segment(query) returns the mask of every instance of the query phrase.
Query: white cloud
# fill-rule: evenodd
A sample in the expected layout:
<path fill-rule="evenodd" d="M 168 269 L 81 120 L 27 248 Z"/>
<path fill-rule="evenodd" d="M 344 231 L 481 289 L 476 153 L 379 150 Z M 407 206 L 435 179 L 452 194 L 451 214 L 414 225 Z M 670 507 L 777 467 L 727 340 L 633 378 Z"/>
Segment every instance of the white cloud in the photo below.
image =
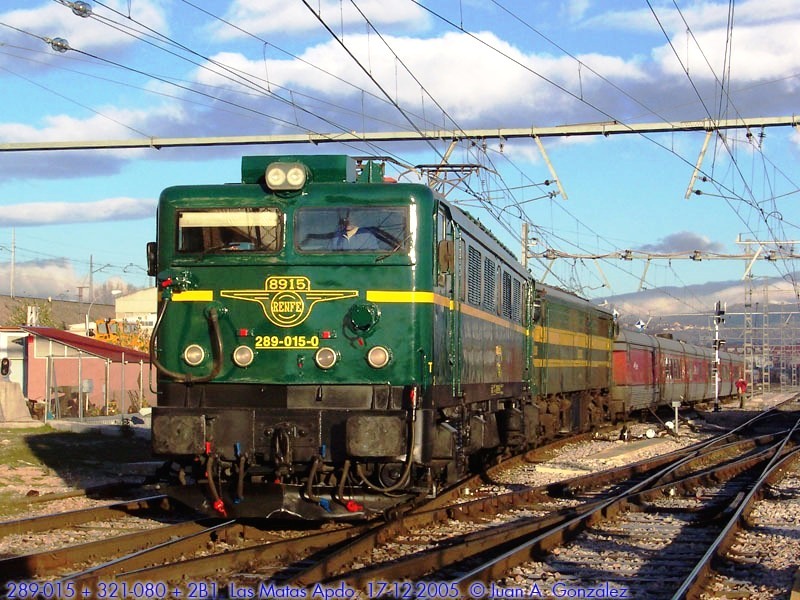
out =
<path fill-rule="evenodd" d="M 18 123 L 0 123 L 0 140 L 18 142 L 97 140 L 125 139 L 147 135 L 158 135 L 147 131 L 149 122 L 182 121 L 185 115 L 180 108 L 173 105 L 138 109 L 128 109 L 112 107 L 98 107 L 97 113 L 87 118 L 80 118 L 62 114 L 45 115 L 40 126 Z M 136 132 L 146 130 L 140 134 Z"/>
<path fill-rule="evenodd" d="M 75 15 L 69 7 L 53 2 L 43 2 L 39 7 L 28 9 L 14 10 L 0 14 L 0 21 L 33 35 L 52 39 L 59 38 L 67 39 L 71 48 L 87 51 L 94 51 L 129 45 L 137 41 L 135 37 L 126 34 L 117 27 L 112 27 L 97 18 L 84 18 Z M 132 7 L 132 17 L 149 27 L 164 33 L 169 33 L 168 22 L 160 6 L 152 0 L 138 0 Z M 93 4 L 93 11 L 116 22 L 125 18 L 105 8 Z M 104 3 L 110 8 L 127 15 L 128 3 L 123 0 L 110 0 Z M 27 47 L 34 47 L 35 41 L 33 37 L 24 36 Z"/>
<path fill-rule="evenodd" d="M 156 201 L 152 199 L 140 199 L 119 197 L 92 202 L 36 202 L 2 206 L 3 224 L 7 227 L 34 226 L 56 224 L 100 222 L 101 221 L 122 221 L 144 219 L 151 219 L 155 216 Z"/>
<path fill-rule="evenodd" d="M 63 299 L 73 294 L 82 278 L 76 273 L 72 264 L 67 258 L 19 262 L 14 267 L 14 295 L 35 297 L 52 296 L 58 299 Z M 11 290 L 10 278 L 11 274 L 11 263 L 0 263 L 0 293 L 9 294 Z"/>
<path fill-rule="evenodd" d="M 582 19 L 591 6 L 590 0 L 569 0 L 562 4 L 562 10 L 566 13 L 568 20 L 573 22 Z"/>
<path fill-rule="evenodd" d="M 551 124 L 614 119 L 622 121 L 704 117 L 703 110 L 664 44 L 629 59 L 601 52 L 579 54 L 580 61 L 629 93 L 639 105 L 569 57 L 520 49 L 493 32 L 476 33 L 487 46 L 465 34 L 451 31 L 428 37 L 384 35 L 399 61 L 376 35 L 365 35 L 362 17 L 353 16 L 350 3 L 342 4 L 344 26 L 361 21 L 361 28 L 345 34 L 347 46 L 395 101 L 423 128 L 468 128 Z M 322 42 L 304 49 L 297 60 L 262 52 L 262 44 L 247 42 L 253 54 L 245 54 L 239 46 L 225 44 L 228 50 L 214 54 L 213 59 L 251 76 L 263 90 L 269 77 L 272 91 L 308 109 L 308 113 L 201 68 L 193 74 L 198 83 L 218 87 L 205 90 L 223 102 L 186 95 L 187 99 L 200 104 L 178 103 L 131 109 L 96 107 L 101 114 L 82 119 L 64 114 L 41 117 L 37 124 L 0 123 L 0 141 L 45 141 L 139 137 L 133 130 L 154 136 L 203 136 L 278 131 L 276 122 L 298 123 L 286 131 L 312 130 L 331 133 L 337 129 L 390 131 L 410 128 L 406 121 L 345 52 L 326 34 Z M 749 1 L 737 7 L 737 26 L 733 47 L 757 48 L 750 57 L 734 53 L 734 86 L 786 73 L 800 56 L 800 37 L 784 33 L 764 44 L 758 19 L 765 19 Z M 302 3 L 279 3 L 275 0 L 237 0 L 226 16 L 254 33 L 277 27 L 288 33 L 301 15 L 311 15 Z M 684 14 L 699 24 L 696 33 L 718 58 L 717 46 L 724 41 L 725 8 L 717 4 L 695 5 Z M 424 22 L 428 18 L 410 3 L 402 3 L 388 11 L 378 0 L 358 4 L 378 26 Z M 605 12 L 611 27 L 623 28 L 641 19 L 639 33 L 655 21 L 649 11 Z M 770 114 L 782 114 L 780 96 L 769 86 Z M 777 14 L 788 15 L 799 12 L 788 1 L 775 2 Z M 326 15 L 341 10 L 338 1 L 315 2 Z M 137 154 L 105 153 L 105 159 L 128 160 Z M 434 99 L 427 96 L 400 63 L 401 59 Z M 47 4 L 79 22 L 83 21 L 62 6 Z M 579 0 L 572 7 L 588 14 L 592 7 Z M 153 80 L 150 88 L 181 94 Z M 135 12 L 150 8 L 152 1 L 133 4 Z M 754 106 L 741 104 L 740 112 L 751 116 Z M 789 78 L 783 86 L 787 90 L 798 81 Z M 656 10 L 676 16 L 677 12 L 666 7 Z M 690 58 L 699 67 L 694 73 L 701 78 L 699 58 Z M 747 97 L 762 99 L 763 94 L 753 91 Z M 675 31 L 681 31 L 674 19 L 668 25 Z M 685 100 L 683 106 L 673 106 L 677 99 Z M 359 88 L 369 90 L 375 97 L 363 94 Z M 433 99 L 441 106 L 454 123 L 444 115 Z M 224 103 L 228 99 L 244 108 Z"/>
<path fill-rule="evenodd" d="M 679 33 L 685 37 L 687 24 L 694 33 L 718 29 L 726 27 L 729 15 L 729 4 L 725 2 L 704 1 L 681 7 L 680 14 L 671 2 L 662 4 L 652 3 L 657 20 L 649 8 L 637 8 L 633 10 L 612 10 L 599 13 L 583 21 L 582 26 L 588 28 L 600 26 L 613 30 L 627 31 L 636 33 L 651 32 L 661 32 L 660 24 L 670 34 Z M 736 3 L 734 18 L 735 28 L 761 23 L 779 23 L 800 17 L 800 7 L 795 0 L 751 0 Z M 605 3 L 597 4 L 602 7 Z"/>
<path fill-rule="evenodd" d="M 673 76 L 684 74 L 683 67 L 688 67 L 692 79 L 721 80 L 725 69 L 726 44 L 731 43 L 733 50 L 730 62 L 730 77 L 735 86 L 744 82 L 760 81 L 784 77 L 786 73 L 796 73 L 800 68 L 800 36 L 796 35 L 800 27 L 800 16 L 793 20 L 775 24 L 739 25 L 735 30 L 731 39 L 727 40 L 727 33 L 724 28 L 710 29 L 695 33 L 694 39 L 687 45 L 684 40 L 672 42 L 679 47 L 678 54 L 683 65 L 678 62 L 671 47 L 663 46 L 654 50 L 654 59 L 664 73 Z M 790 84 L 797 85 L 797 79 L 789 79 Z"/>
<path fill-rule="evenodd" d="M 439 126 L 443 119 L 432 97 L 455 121 L 491 118 L 493 127 L 499 119 L 507 125 L 507 111 L 513 110 L 517 116 L 564 109 L 576 103 L 543 79 L 554 81 L 578 93 L 590 94 L 600 81 L 585 71 L 582 77 L 573 59 L 541 54 L 527 54 L 489 32 L 477 34 L 486 44 L 460 33 L 447 33 L 435 38 L 385 37 L 389 45 L 414 76 L 409 74 L 390 50 L 374 36 L 350 35 L 347 39 L 348 48 L 388 94 L 406 110 L 420 114 L 424 113 Z M 273 83 L 340 100 L 352 99 L 361 87 L 383 99 L 383 94 L 340 48 L 336 42 L 331 41 L 308 48 L 300 58 L 305 61 L 249 59 L 237 53 L 217 54 L 213 59 L 255 77 L 263 78 L 266 71 Z M 586 62 L 595 65 L 607 76 L 621 80 L 646 80 L 647 75 L 640 65 L 611 56 L 592 54 L 585 57 Z M 201 69 L 196 75 L 201 83 L 231 86 L 231 82 Z M 407 126 L 387 102 L 385 106 L 395 122 Z M 513 59 L 508 61 L 492 47 Z M 420 92 L 420 82 L 428 94 Z"/>
<path fill-rule="evenodd" d="M 721 253 L 725 249 L 723 244 L 711 241 L 708 237 L 694 232 L 686 231 L 681 231 L 664 236 L 658 243 L 645 245 L 640 248 L 641 251 L 670 253 L 677 252 L 691 252 L 695 250 L 703 252 Z"/>
<path fill-rule="evenodd" d="M 225 25 L 214 25 L 213 32 L 220 40 L 243 37 L 250 33 L 255 35 L 268 34 L 295 34 L 299 32 L 316 31 L 325 36 L 329 36 L 313 13 L 301 2 L 287 2 L 283 0 L 234 0 L 224 18 L 238 27 L 238 29 Z M 365 0 L 358 3 L 359 8 L 379 30 L 388 27 L 414 28 L 417 32 L 429 25 L 428 13 L 411 2 L 394 2 L 389 9 L 386 3 L 380 0 Z M 360 31 L 364 31 L 364 19 L 350 3 L 337 0 L 309 0 L 310 7 L 340 36 L 343 28 L 347 29 L 358 27 Z"/>
<path fill-rule="evenodd" d="M 88 307 L 90 296 L 88 290 L 89 275 L 85 271 L 81 273 L 77 272 L 72 261 L 66 258 L 58 258 L 17 262 L 13 270 L 13 292 L 16 297 L 47 298 L 54 300 L 77 300 L 80 296 L 85 301 L 84 309 Z M 94 303 L 113 304 L 115 296 L 110 290 L 121 290 L 124 294 L 137 288 L 119 276 L 113 276 L 104 281 L 94 281 Z M 11 294 L 11 262 L 0 263 L 0 294 L 7 295 Z M 104 273 L 95 273 L 96 280 Z"/>
<path fill-rule="evenodd" d="M 632 10 L 613 10 L 594 15 L 582 22 L 582 26 L 588 29 L 601 26 L 608 30 L 618 30 L 639 35 L 646 33 L 655 34 L 663 40 L 662 26 L 670 41 L 654 46 L 651 57 L 659 70 L 670 76 L 685 77 L 684 67 L 688 68 L 690 77 L 714 81 L 714 76 L 709 68 L 709 63 L 718 80 L 722 78 L 726 52 L 732 49 L 730 77 L 734 83 L 756 81 L 783 76 L 800 68 L 800 37 L 796 35 L 800 22 L 800 5 L 792 0 L 752 0 L 737 3 L 735 10 L 733 36 L 728 40 L 729 4 L 721 2 L 698 2 L 677 11 L 673 5 L 654 6 L 655 15 L 647 8 Z"/>

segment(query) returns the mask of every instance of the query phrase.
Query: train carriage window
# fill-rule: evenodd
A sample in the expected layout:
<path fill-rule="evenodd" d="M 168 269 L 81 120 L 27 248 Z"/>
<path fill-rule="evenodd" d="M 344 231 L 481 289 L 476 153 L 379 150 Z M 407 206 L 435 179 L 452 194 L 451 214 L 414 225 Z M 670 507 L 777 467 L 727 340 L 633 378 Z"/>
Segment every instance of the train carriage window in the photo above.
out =
<path fill-rule="evenodd" d="M 448 231 L 450 226 L 448 217 L 444 210 L 440 209 L 437 214 L 437 243 L 442 241 L 448 239 Z"/>
<path fill-rule="evenodd" d="M 410 208 L 406 207 L 366 207 L 355 206 L 331 208 L 306 208 L 298 210 L 295 215 L 294 234 L 297 251 L 311 253 L 324 253 L 328 252 L 345 253 L 393 252 L 405 250 L 411 239 L 409 221 Z"/>
<path fill-rule="evenodd" d="M 447 280 L 444 274 L 452 273 L 455 265 L 455 246 L 450 227 L 451 227 L 449 220 L 444 211 L 440 209 L 437 214 L 437 237 L 436 241 L 437 255 L 437 272 L 439 276 L 438 285 L 443 286 Z"/>
<path fill-rule="evenodd" d="M 182 211 L 178 212 L 178 251 L 186 253 L 247 252 L 279 252 L 282 241 L 282 212 L 275 208 L 236 208 L 225 209 Z"/>
<path fill-rule="evenodd" d="M 667 357 L 665 360 L 665 373 L 667 381 L 684 381 L 686 378 L 686 374 L 685 365 L 683 364 L 681 359 L 674 357 Z"/>
<path fill-rule="evenodd" d="M 481 306 L 481 290 L 482 286 L 481 267 L 481 253 L 472 246 L 468 246 L 467 269 L 467 299 L 470 304 L 477 306 Z"/>

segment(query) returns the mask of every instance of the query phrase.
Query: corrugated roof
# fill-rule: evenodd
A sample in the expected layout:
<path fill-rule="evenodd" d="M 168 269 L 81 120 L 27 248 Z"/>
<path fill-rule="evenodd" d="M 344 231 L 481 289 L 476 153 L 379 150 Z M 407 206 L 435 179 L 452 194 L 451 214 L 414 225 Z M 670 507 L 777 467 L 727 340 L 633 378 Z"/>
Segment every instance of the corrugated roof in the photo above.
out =
<path fill-rule="evenodd" d="M 51 327 L 42 327 L 22 326 L 21 329 L 35 336 L 51 340 L 98 357 L 108 359 L 114 362 L 121 362 L 123 359 L 128 362 L 150 361 L 150 354 L 144 352 L 105 342 Z"/>

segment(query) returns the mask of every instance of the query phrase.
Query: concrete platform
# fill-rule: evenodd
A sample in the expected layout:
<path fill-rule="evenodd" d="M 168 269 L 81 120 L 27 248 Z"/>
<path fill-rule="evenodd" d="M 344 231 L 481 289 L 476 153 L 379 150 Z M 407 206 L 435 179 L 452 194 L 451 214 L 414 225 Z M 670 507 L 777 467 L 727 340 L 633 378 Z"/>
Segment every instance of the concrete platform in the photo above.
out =
<path fill-rule="evenodd" d="M 39 422 L 32 418 L 19 384 L 14 382 L 0 380 L 0 427 L 19 428 L 36 427 L 41 426 Z"/>

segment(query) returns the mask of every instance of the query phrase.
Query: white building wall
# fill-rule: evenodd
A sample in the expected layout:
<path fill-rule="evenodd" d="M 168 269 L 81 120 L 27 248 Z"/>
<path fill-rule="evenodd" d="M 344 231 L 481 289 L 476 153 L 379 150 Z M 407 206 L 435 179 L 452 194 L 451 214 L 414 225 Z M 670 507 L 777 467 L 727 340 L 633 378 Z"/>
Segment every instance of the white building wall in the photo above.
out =
<path fill-rule="evenodd" d="M 116 319 L 135 322 L 141 322 L 142 326 L 145 330 L 151 330 L 155 321 L 157 309 L 157 289 L 153 287 L 116 298 L 115 305 Z"/>
<path fill-rule="evenodd" d="M 29 335 L 25 332 L 16 328 L 0 329 L 0 359 L 7 357 L 11 362 L 9 375 L 3 379 L 13 382 L 18 383 L 24 392 L 25 384 L 24 378 L 25 372 L 24 364 L 25 350 L 24 343 L 15 343 L 15 339 L 23 341 Z"/>

